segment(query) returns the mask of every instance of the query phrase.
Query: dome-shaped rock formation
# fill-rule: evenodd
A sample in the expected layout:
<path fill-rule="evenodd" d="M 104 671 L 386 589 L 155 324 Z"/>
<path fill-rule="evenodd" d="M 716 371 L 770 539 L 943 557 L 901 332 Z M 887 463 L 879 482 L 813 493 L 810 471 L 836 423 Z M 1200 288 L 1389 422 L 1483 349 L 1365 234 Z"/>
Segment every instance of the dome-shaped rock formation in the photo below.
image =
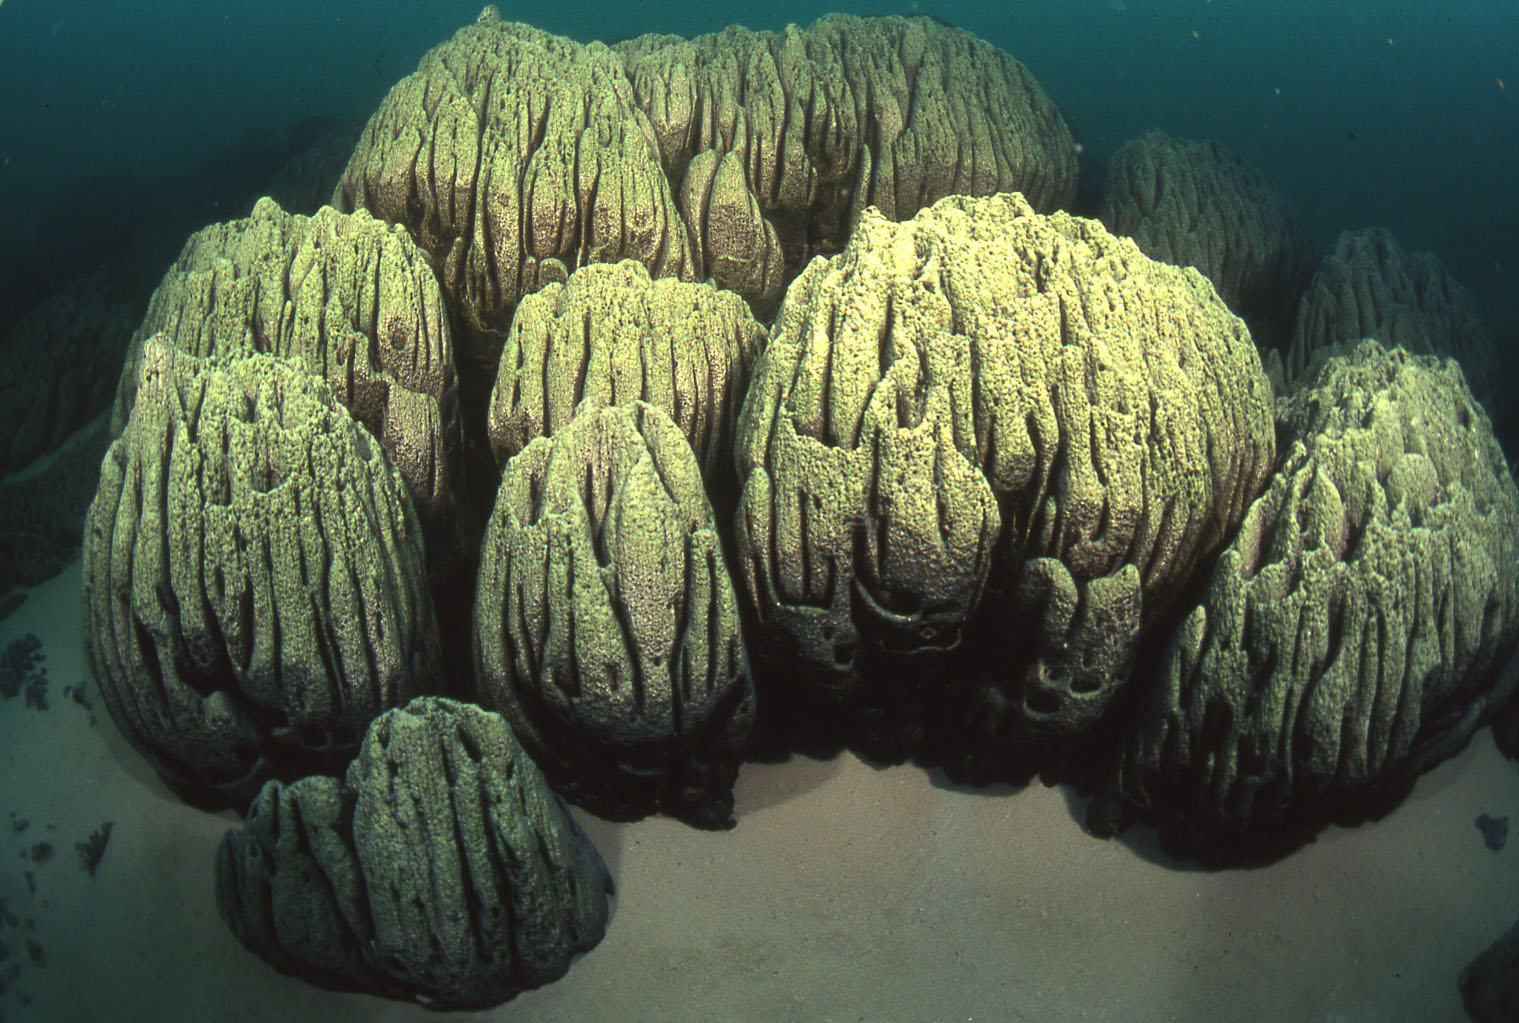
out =
<path fill-rule="evenodd" d="M 1035 213 L 1021 196 L 945 199 L 900 225 L 868 212 L 842 255 L 813 262 L 790 288 L 740 415 L 736 451 L 742 494 L 736 529 L 740 570 L 760 631 L 750 645 L 784 673 L 799 667 L 811 690 L 845 703 L 870 703 L 909 656 L 956 647 L 989 586 L 999 591 L 998 607 L 977 628 L 996 643 L 997 677 L 978 680 L 949 712 L 994 747 L 1013 735 L 1044 738 L 1076 734 L 1095 720 L 1125 677 L 1141 628 L 1172 601 L 1195 567 L 1230 534 L 1272 465 L 1271 393 L 1246 330 L 1198 273 L 1156 263 L 1091 220 Z M 924 695 L 926 705 L 950 702 L 948 692 Z M 1025 624 L 1009 633 L 1007 615 Z"/>
<path fill-rule="evenodd" d="M 189 355 L 205 357 L 257 352 L 292 358 L 329 385 L 332 394 L 379 440 L 392 464 L 402 473 L 439 556 L 458 544 L 451 462 L 460 441 L 451 332 L 443 298 L 425 255 L 402 229 L 382 223 L 363 211 L 347 216 L 327 206 L 311 217 L 289 215 L 270 199 L 262 199 L 247 218 L 210 226 L 192 235 L 154 295 L 129 349 L 113 412 L 113 433 L 120 433 L 131 410 L 142 344 L 155 333 Z"/>
<path fill-rule="evenodd" d="M 754 361 L 764 342 L 765 330 L 738 296 L 710 285 L 651 278 L 642 264 L 626 259 L 618 263 L 589 265 L 571 274 L 566 284 L 551 284 L 524 299 L 516 311 L 504 345 L 489 408 L 488 426 L 492 449 L 503 464 L 536 437 L 549 436 L 568 423 L 584 401 L 595 407 L 642 400 L 657 406 L 676 421 L 696 453 L 706 480 L 729 468 L 732 430 Z"/>
<path fill-rule="evenodd" d="M 432 606 L 425 584 L 421 531 L 404 482 L 366 430 L 349 416 L 327 386 L 293 362 L 266 355 L 195 359 L 156 336 L 142 345 L 133 412 L 101 464 L 99 485 L 84 527 L 85 643 L 91 669 L 113 720 L 167 781 L 188 795 L 245 804 L 268 776 L 288 777 L 346 763 L 374 716 L 438 685 L 439 651 Z"/>
<path fill-rule="evenodd" d="M 1280 467 L 1219 560 L 1200 600 L 1180 624 L 1128 727 L 1115 776 L 1093 808 L 1096 829 L 1111 832 L 1130 814 L 1155 821 L 1178 850 L 1221 859 L 1267 855 L 1290 845 L 1326 819 L 1399 796 L 1415 774 L 1458 749 L 1519 682 L 1519 662 L 1509 664 L 1519 632 L 1519 498 L 1486 416 L 1469 394 L 1458 365 L 1365 342 L 1352 351 L 1319 361 L 1300 389 L 1283 402 L 1279 418 L 1290 445 Z"/>
<path fill-rule="evenodd" d="M 370 728 L 344 779 L 314 775 L 286 785 L 271 781 L 259 794 L 241 828 L 226 833 L 217 855 L 217 900 L 222 917 L 241 942 L 278 969 L 330 988 L 362 991 L 442 1009 L 487 1008 L 563 976 L 575 955 L 593 949 L 605 931 L 611 880 L 598 854 L 570 818 L 500 716 L 454 701 L 429 696 L 382 715 Z"/>
<path fill-rule="evenodd" d="M 507 465 L 483 544 L 476 608 L 477 669 L 485 705 L 501 711 L 559 791 L 605 815 L 627 819 L 661 809 L 707 827 L 731 824 L 732 786 L 753 712 L 753 695 L 734 593 L 696 460 L 678 426 L 656 406 L 638 402 L 612 407 L 589 406 L 551 437 L 534 440 Z"/>

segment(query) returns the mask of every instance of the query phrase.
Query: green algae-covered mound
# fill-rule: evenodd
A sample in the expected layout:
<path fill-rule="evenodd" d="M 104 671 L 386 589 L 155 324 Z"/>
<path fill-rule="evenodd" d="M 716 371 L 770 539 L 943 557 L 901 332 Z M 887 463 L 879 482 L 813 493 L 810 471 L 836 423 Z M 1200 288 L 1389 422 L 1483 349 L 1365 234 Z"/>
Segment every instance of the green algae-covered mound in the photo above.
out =
<path fill-rule="evenodd" d="M 1365 342 L 1351 352 L 1320 360 L 1301 389 L 1284 400 L 1279 417 L 1290 446 L 1279 468 L 1218 563 L 1199 602 L 1183 620 L 1129 727 L 1108 796 L 1093 805 L 1098 830 L 1113 830 L 1127 813 L 1156 821 L 1180 849 L 1207 855 L 1261 855 L 1383 791 L 1397 797 L 1414 775 L 1460 747 L 1519 680 L 1519 668 L 1503 671 L 1519 636 L 1519 496 L 1485 415 L 1472 398 L 1457 364 Z"/>
<path fill-rule="evenodd" d="M 402 229 L 378 221 L 365 212 L 345 216 L 329 207 L 310 217 L 288 215 L 270 199 L 262 199 L 247 218 L 210 226 L 192 235 L 156 291 L 129 350 L 113 410 L 113 433 L 120 433 L 131 410 L 142 344 L 155 334 L 194 357 L 262 352 L 293 359 L 328 384 L 334 397 L 379 440 L 392 464 L 400 471 L 429 529 L 438 529 L 440 542 L 454 507 L 450 462 L 459 442 L 451 333 L 442 296 L 425 256 Z"/>
<path fill-rule="evenodd" d="M 551 284 L 524 299 L 515 312 L 503 349 L 488 412 L 489 437 L 497 460 L 503 463 L 537 437 L 549 436 L 568 423 L 584 401 L 595 407 L 642 400 L 655 405 L 675 420 L 694 450 L 709 484 L 718 468 L 728 469 L 733 424 L 756 356 L 763 345 L 765 330 L 738 296 L 710 285 L 651 278 L 641 263 L 625 260 L 615 264 L 594 264 L 575 271 L 565 284 Z"/>
<path fill-rule="evenodd" d="M 714 281 L 768 316 L 786 283 L 814 253 L 837 250 L 867 203 L 904 218 L 943 194 L 1022 189 L 1051 205 L 1071 200 L 1075 186 L 1075 147 L 1061 117 L 1024 68 L 991 46 L 930 19 L 828 17 L 809 28 L 757 34 L 738 29 L 693 40 L 648 35 L 613 47 L 579 43 L 520 24 L 503 23 L 493 7 L 424 57 L 417 71 L 393 87 L 362 135 L 333 201 L 344 209 L 367 208 L 383 220 L 404 224 L 431 254 L 470 329 L 465 358 L 491 366 L 512 309 L 522 297 L 588 263 L 635 259 L 654 276 Z"/>
<path fill-rule="evenodd" d="M 598 854 L 571 819 L 499 716 L 466 704 L 429 696 L 382 715 L 370 727 L 345 779 L 321 775 L 263 787 L 241 828 L 227 832 L 217 853 L 217 900 L 222 917 L 242 943 L 276 968 L 322 986 L 415 1001 L 435 1009 L 487 1008 L 564 976 L 574 956 L 592 949 L 605 933 L 611 880 Z"/>
<path fill-rule="evenodd" d="M 290 361 L 264 355 L 197 359 L 157 336 L 142 345 L 133 412 L 100 466 L 99 485 L 84 527 L 84 638 L 90 666 L 111 715 L 126 737 L 153 762 L 165 779 L 187 794 L 245 803 L 266 779 L 346 763 L 373 717 L 435 686 L 440 659 L 432 607 L 425 585 L 421 532 L 403 480 L 365 429 L 351 418 L 326 385 Z"/>
<path fill-rule="evenodd" d="M 496 354 L 482 334 L 498 337 L 519 299 L 586 263 L 636 259 L 657 276 L 696 278 L 689 234 L 659 163 L 652 126 L 638 106 L 618 55 L 599 43 L 586 45 L 521 24 L 502 23 L 494 8 L 485 8 L 479 19 L 424 55 L 418 70 L 395 85 L 369 120 L 333 200 L 344 209 L 366 208 L 383 220 L 404 224 L 432 257 L 472 332 L 460 354 L 467 361 L 493 366 Z"/>
<path fill-rule="evenodd" d="M 1021 64 L 975 36 L 928 18 L 833 16 L 779 32 L 756 32 L 737 27 L 691 39 L 651 34 L 620 44 L 639 107 L 648 114 L 692 238 L 698 277 L 709 275 L 766 311 L 811 256 L 839 251 L 867 205 L 896 221 L 947 195 L 1020 191 L 1041 211 L 1071 204 L 1076 191 L 1076 151 L 1071 134 L 1055 106 Z"/>
<path fill-rule="evenodd" d="M 1252 166 L 1217 143 L 1177 139 L 1153 130 L 1123 146 L 1108 164 L 1101 219 L 1113 232 L 1134 238 L 1146 255 L 1163 262 L 1199 268 L 1236 312 L 1246 319 L 1262 347 L 1286 342 L 1300 297 L 1319 260 L 1310 234 L 1286 201 Z"/>
<path fill-rule="evenodd" d="M 996 672 L 968 693 L 964 726 L 988 737 L 1073 735 L 1095 721 L 1125 677 L 1141 628 L 1170 604 L 1196 568 L 1232 531 L 1273 464 L 1272 395 L 1247 331 L 1198 272 L 1157 263 L 1092 220 L 1038 214 L 1017 194 L 980 199 L 949 197 L 900 225 L 867 211 L 843 254 L 813 262 L 790 288 L 740 415 L 736 451 L 742 493 L 735 531 L 740 570 L 758 627 L 750 651 L 837 701 L 868 704 L 892 672 L 923 674 L 922 654 L 954 648 L 990 586 L 999 597 L 975 630 L 993 641 Z M 947 701 L 947 693 L 928 693 L 925 704 Z"/>
<path fill-rule="evenodd" d="M 1342 233 L 1302 298 L 1284 368 L 1290 381 L 1305 374 L 1316 352 L 1335 345 L 1372 337 L 1388 347 L 1400 346 L 1413 353 L 1455 358 L 1474 393 L 1494 418 L 1502 417 L 1502 367 L 1498 349 L 1468 294 L 1433 253 L 1408 253 L 1388 230 L 1375 228 Z"/>
<path fill-rule="evenodd" d="M 660 809 L 704 826 L 731 825 L 732 787 L 753 712 L 753 696 L 734 592 L 695 458 L 679 427 L 660 409 L 642 401 L 613 407 L 588 406 L 550 438 L 537 438 L 507 464 L 483 543 L 475 611 L 476 663 L 484 704 L 500 711 L 561 793 L 608 816 L 630 819 Z"/>

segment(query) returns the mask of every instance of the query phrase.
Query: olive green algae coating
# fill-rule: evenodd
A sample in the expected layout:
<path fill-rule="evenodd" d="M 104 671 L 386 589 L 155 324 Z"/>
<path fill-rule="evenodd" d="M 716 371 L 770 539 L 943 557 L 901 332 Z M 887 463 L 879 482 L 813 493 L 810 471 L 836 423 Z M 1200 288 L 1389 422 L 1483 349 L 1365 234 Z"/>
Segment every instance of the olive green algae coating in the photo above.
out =
<path fill-rule="evenodd" d="M 651 34 L 619 44 L 637 100 L 653 124 L 661 156 L 692 232 L 699 277 L 709 275 L 765 310 L 812 255 L 838 252 L 866 207 L 873 205 L 889 219 L 902 220 L 945 195 L 1020 191 L 1041 211 L 1071 204 L 1076 190 L 1076 152 L 1072 137 L 1058 110 L 1022 65 L 986 41 L 931 19 L 829 15 L 803 29 L 793 25 L 780 32 L 755 32 L 737 26 L 691 40 Z"/>
<path fill-rule="evenodd" d="M 710 285 L 651 278 L 640 263 L 629 261 L 588 266 L 573 273 L 566 284 L 551 284 L 523 300 L 516 311 L 502 351 L 488 414 L 489 437 L 498 462 L 504 462 L 537 437 L 551 435 L 568 423 L 583 401 L 593 408 L 641 400 L 657 406 L 675 420 L 696 453 L 705 479 L 729 459 L 733 422 L 766 331 L 739 296 Z"/>
<path fill-rule="evenodd" d="M 709 827 L 731 824 L 732 786 L 753 713 L 753 697 L 737 604 L 697 462 L 679 427 L 658 407 L 643 402 L 584 410 L 551 437 L 536 439 L 507 464 L 483 542 L 475 611 L 476 663 L 484 704 L 502 712 L 561 793 L 606 815 L 631 819 L 661 809 Z"/>
<path fill-rule="evenodd" d="M 1270 389 L 1245 328 L 1197 272 L 1158 264 L 1093 221 L 1037 213 L 1018 195 L 947 198 L 900 225 L 868 210 L 843 254 L 811 263 L 789 290 L 740 415 L 735 449 L 742 494 L 735 527 L 740 570 L 761 631 L 752 647 L 793 656 L 816 690 L 850 702 L 868 698 L 871 683 L 863 659 L 955 647 L 991 580 L 1013 603 L 979 629 L 997 638 L 1000 677 L 986 683 L 974 727 L 1005 735 L 1018 728 L 1049 735 L 1073 734 L 1094 721 L 1124 677 L 1141 628 L 1166 608 L 1200 562 L 1231 533 L 1274 461 Z"/>
<path fill-rule="evenodd" d="M 585 45 L 525 25 L 502 23 L 492 7 L 476 21 L 424 56 L 417 70 L 394 86 L 369 121 L 334 196 L 334 204 L 348 210 L 364 207 L 383 220 L 406 225 L 432 258 L 467 324 L 465 360 L 491 366 L 512 309 L 522 297 L 586 264 L 632 258 L 644 263 L 655 276 L 693 277 L 689 236 L 661 167 L 651 124 L 637 105 L 618 56 L 600 43 Z"/>
<path fill-rule="evenodd" d="M 346 761 L 374 716 L 438 685 L 439 651 L 431 602 L 426 590 L 420 528 L 403 480 L 365 429 L 352 419 L 327 386 L 290 361 L 264 354 L 198 359 L 156 336 L 142 346 L 134 410 L 100 465 L 99 484 L 84 526 L 84 637 L 92 671 L 116 724 L 170 782 L 188 792 L 245 803 L 265 778 Z"/>
<path fill-rule="evenodd" d="M 1042 208 L 1072 201 L 1077 158 L 1068 127 L 1023 66 L 977 38 L 924 19 L 832 17 L 778 34 L 734 29 L 693 40 L 648 35 L 611 47 L 581 43 L 504 21 L 489 7 L 392 89 L 365 129 L 332 201 L 342 209 L 368 208 L 383 220 L 404 224 L 432 256 L 467 325 L 463 356 L 468 362 L 491 366 L 515 305 L 525 296 L 587 264 L 636 259 L 654 276 L 712 281 L 740 295 L 767 320 L 786 284 L 815 253 L 837 251 L 862 210 L 870 204 L 903 218 L 945 194 L 1022 189 Z"/>
<path fill-rule="evenodd" d="M 1503 671 L 1519 636 L 1519 497 L 1485 415 L 1471 397 L 1458 365 L 1368 343 L 1325 360 L 1282 405 L 1279 418 L 1290 444 L 1280 467 L 1221 557 L 1202 597 L 1176 631 L 1124 745 L 1110 794 L 1198 848 L 1244 848 L 1306 828 L 1382 788 L 1392 791 L 1455 750 L 1513 690 L 1519 671 Z"/>
<path fill-rule="evenodd" d="M 278 969 L 324 986 L 416 1001 L 436 1009 L 487 1008 L 564 976 L 574 956 L 594 948 L 605 932 L 611 880 L 597 852 L 572 821 L 500 716 L 466 704 L 430 696 L 383 715 L 372 724 L 343 782 L 323 775 L 264 787 L 241 828 L 227 832 L 217 854 L 217 900 L 222 917 L 242 943 Z"/>
<path fill-rule="evenodd" d="M 327 206 L 311 217 L 290 215 L 268 198 L 259 201 L 248 218 L 210 226 L 192 235 L 156 291 L 129 348 L 112 413 L 113 433 L 120 434 L 131 411 L 142 344 L 157 334 L 182 351 L 199 357 L 258 352 L 294 359 L 328 384 L 334 397 L 380 441 L 430 525 L 450 516 L 454 503 L 450 461 L 459 444 L 453 344 L 443 297 L 426 257 L 401 228 L 385 224 L 363 211 L 347 216 Z"/>
<path fill-rule="evenodd" d="M 1300 298 L 1319 260 L 1310 233 L 1283 197 L 1253 167 L 1215 142 L 1184 141 L 1153 130 L 1123 146 L 1108 164 L 1101 219 L 1112 232 L 1133 238 L 1147 255 L 1170 264 L 1198 267 L 1235 311 L 1246 318 L 1262 347 L 1286 343 Z"/>
<path fill-rule="evenodd" d="M 1433 253 L 1408 253 L 1385 228 L 1343 232 L 1302 298 L 1284 368 L 1289 380 L 1302 378 L 1319 349 L 1372 337 L 1389 347 L 1400 346 L 1414 353 L 1456 358 L 1474 392 L 1496 421 L 1502 418 L 1502 366 L 1498 349 L 1468 294 Z"/>

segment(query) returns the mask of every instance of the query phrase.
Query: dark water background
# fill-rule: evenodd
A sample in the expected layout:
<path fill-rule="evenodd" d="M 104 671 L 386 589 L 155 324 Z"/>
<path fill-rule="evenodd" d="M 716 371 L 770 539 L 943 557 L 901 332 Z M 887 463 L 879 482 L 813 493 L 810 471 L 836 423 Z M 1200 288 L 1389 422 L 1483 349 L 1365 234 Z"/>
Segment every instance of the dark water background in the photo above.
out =
<path fill-rule="evenodd" d="M 1519 66 L 1519 4 L 1512 0 L 1054 0 L 990 3 L 955 0 L 720 3 L 707 0 L 622 0 L 541 5 L 501 4 L 503 16 L 582 39 L 609 39 L 653 30 L 696 35 L 737 21 L 759 29 L 809 22 L 825 12 L 935 15 L 983 36 L 1025 63 L 1057 103 L 1098 165 L 1124 141 L 1152 127 L 1190 138 L 1215 138 L 1256 166 L 1287 195 L 1324 249 L 1345 228 L 1386 225 L 1407 248 L 1434 250 L 1471 290 L 1500 339 L 1519 329 Z M 182 231 L 247 213 L 243 184 L 262 180 L 303 142 L 301 121 L 314 115 L 362 121 L 395 80 L 414 69 L 421 54 L 476 16 L 479 0 L 214 0 L 0 0 L 0 330 L 58 285 L 152 225 L 183 219 Z"/>

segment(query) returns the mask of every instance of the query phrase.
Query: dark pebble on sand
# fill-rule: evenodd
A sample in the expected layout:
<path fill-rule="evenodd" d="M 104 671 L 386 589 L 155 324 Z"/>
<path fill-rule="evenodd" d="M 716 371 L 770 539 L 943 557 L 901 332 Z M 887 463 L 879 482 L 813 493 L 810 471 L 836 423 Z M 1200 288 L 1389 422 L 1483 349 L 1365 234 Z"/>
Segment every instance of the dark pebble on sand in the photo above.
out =
<path fill-rule="evenodd" d="M 1506 842 L 1508 831 L 1508 820 L 1506 816 L 1498 817 L 1490 816 L 1484 813 L 1478 816 L 1475 823 L 1477 827 L 1482 833 L 1485 844 L 1490 849 L 1496 851 L 1502 849 Z"/>

